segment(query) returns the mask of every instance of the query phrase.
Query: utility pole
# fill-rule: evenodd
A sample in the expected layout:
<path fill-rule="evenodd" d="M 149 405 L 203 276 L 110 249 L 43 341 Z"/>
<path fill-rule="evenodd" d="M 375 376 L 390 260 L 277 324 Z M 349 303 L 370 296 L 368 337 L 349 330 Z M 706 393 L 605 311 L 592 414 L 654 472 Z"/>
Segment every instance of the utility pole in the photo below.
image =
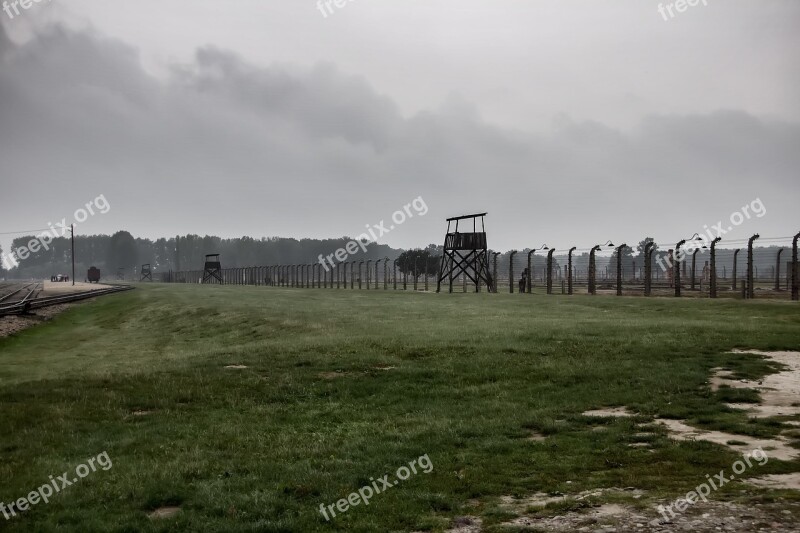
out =
<path fill-rule="evenodd" d="M 74 224 L 71 224 L 71 248 L 72 270 L 72 286 L 76 285 L 75 284 L 75 263 L 74 240 Z"/>

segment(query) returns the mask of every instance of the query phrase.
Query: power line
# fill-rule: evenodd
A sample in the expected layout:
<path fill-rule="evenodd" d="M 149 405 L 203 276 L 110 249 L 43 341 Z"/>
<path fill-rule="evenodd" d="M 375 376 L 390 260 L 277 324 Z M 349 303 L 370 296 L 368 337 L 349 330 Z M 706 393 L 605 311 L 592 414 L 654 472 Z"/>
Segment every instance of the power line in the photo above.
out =
<path fill-rule="evenodd" d="M 25 230 L 21 231 L 9 232 L 0 232 L 0 235 L 4 235 L 25 234 L 29 234 L 37 232 L 45 231 L 49 231 L 51 229 L 49 228 L 42 228 L 44 229 Z"/>

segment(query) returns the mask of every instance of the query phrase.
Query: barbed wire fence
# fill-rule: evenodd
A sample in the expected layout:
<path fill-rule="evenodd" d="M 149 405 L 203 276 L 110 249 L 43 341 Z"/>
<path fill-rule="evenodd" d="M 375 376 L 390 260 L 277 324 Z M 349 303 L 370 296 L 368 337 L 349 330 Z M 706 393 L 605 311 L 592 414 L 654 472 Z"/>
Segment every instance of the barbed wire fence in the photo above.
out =
<path fill-rule="evenodd" d="M 755 235 L 748 239 L 703 241 L 699 238 L 677 241 L 673 244 L 641 242 L 637 245 L 605 243 L 591 246 L 555 248 L 544 245 L 524 248 L 504 253 L 489 251 L 489 266 L 493 282 L 491 287 L 477 286 L 463 274 L 454 280 L 453 290 L 459 292 L 502 292 L 524 294 L 600 294 L 626 296 L 654 296 L 729 298 L 798 299 L 800 281 L 798 269 L 798 234 L 793 237 L 762 237 Z M 225 268 L 220 271 L 223 284 L 313 289 L 436 291 L 437 276 L 424 273 L 422 269 L 401 272 L 397 261 L 385 258 L 342 262 L 334 265 L 316 263 Z M 162 272 L 160 280 L 167 283 L 202 283 L 204 270 Z M 449 283 L 442 283 L 443 290 L 449 290 Z"/>

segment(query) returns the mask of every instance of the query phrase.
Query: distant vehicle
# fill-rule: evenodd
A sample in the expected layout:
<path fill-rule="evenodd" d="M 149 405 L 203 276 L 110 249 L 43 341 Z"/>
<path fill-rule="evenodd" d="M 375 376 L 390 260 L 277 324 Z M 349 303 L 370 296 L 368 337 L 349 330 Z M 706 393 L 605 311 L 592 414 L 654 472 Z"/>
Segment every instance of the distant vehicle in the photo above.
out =
<path fill-rule="evenodd" d="M 59 274 L 51 276 L 51 282 L 64 282 L 68 281 L 68 277 L 62 274 Z"/>
<path fill-rule="evenodd" d="M 87 279 L 89 283 L 99 283 L 100 277 L 101 275 L 100 270 L 93 266 L 88 269 L 87 275 Z"/>

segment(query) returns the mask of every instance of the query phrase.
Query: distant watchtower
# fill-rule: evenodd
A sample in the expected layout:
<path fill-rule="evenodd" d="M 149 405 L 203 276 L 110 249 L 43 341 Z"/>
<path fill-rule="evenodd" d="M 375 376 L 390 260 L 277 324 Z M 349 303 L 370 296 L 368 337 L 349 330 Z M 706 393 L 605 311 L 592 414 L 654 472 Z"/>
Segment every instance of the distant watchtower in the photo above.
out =
<path fill-rule="evenodd" d="M 144 264 L 141 266 L 140 277 L 140 282 L 146 280 L 148 280 L 152 282 L 151 271 L 151 265 L 149 264 Z"/>
<path fill-rule="evenodd" d="M 216 283 L 223 284 L 223 281 L 221 273 L 221 264 L 219 259 L 220 255 L 218 254 L 207 254 L 205 258 L 204 275 L 203 273 L 202 284 L 211 283 Z"/>
<path fill-rule="evenodd" d="M 489 272 L 487 242 L 484 224 L 484 218 L 487 213 L 478 214 L 455 217 L 447 219 L 448 227 L 444 245 L 444 250 L 437 282 L 437 292 L 440 292 L 442 280 L 449 280 L 449 292 L 453 291 L 453 279 L 464 273 L 474 284 L 478 293 L 480 282 L 484 282 L 489 291 L 493 291 L 493 281 Z M 468 233 L 459 233 L 459 222 L 470 219 L 473 221 L 473 231 Z M 477 232 L 477 218 L 481 219 L 481 232 Z M 455 221 L 455 227 L 451 233 L 451 225 Z"/>

